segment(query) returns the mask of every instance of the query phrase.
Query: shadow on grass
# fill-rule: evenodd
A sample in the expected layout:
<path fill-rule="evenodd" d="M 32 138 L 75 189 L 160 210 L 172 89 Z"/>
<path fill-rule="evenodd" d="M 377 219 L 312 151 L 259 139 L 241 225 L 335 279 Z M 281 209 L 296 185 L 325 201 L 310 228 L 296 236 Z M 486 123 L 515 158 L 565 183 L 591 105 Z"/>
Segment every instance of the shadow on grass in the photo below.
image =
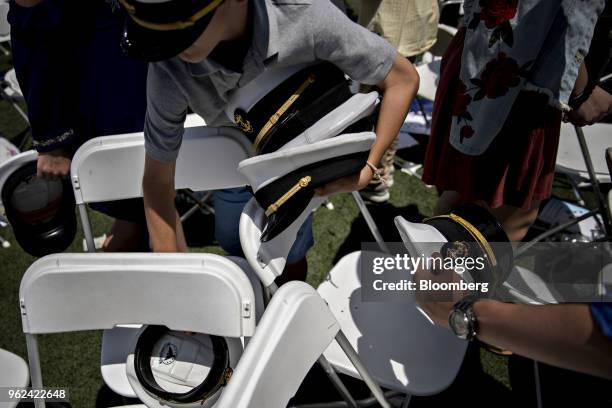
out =
<path fill-rule="evenodd" d="M 367 207 L 376 223 L 382 237 L 385 242 L 401 242 L 401 238 L 394 223 L 395 217 L 400 216 L 411 222 L 421 222 L 425 216 L 420 213 L 416 205 L 412 204 L 402 207 L 397 207 L 389 203 L 382 204 L 369 204 Z M 374 242 L 375 240 L 362 214 L 360 214 L 352 223 L 348 235 L 336 252 L 333 262 L 334 265 L 344 256 L 352 252 L 361 250 L 363 242 Z"/>

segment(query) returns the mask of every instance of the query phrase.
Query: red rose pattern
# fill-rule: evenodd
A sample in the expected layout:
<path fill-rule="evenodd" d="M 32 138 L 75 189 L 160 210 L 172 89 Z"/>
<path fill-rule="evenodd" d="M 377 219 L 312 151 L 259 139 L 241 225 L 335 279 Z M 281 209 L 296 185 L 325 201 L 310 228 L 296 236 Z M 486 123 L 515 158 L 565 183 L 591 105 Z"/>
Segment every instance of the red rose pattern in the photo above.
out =
<path fill-rule="evenodd" d="M 464 139 L 469 138 L 473 136 L 474 132 L 473 128 L 471 126 L 465 125 L 460 130 L 460 143 L 463 143 Z"/>
<path fill-rule="evenodd" d="M 452 115 L 459 117 L 463 116 L 467 111 L 467 107 L 472 100 L 471 96 L 467 93 L 468 91 L 466 85 L 460 80 L 457 89 L 457 94 L 456 94 L 452 104 Z"/>
<path fill-rule="evenodd" d="M 520 82 L 520 68 L 516 60 L 507 57 L 506 53 L 500 52 L 497 57 L 487 63 L 481 77 L 482 85 L 482 89 L 488 98 L 495 98 L 505 95 L 511 87 L 517 86 Z"/>
<path fill-rule="evenodd" d="M 518 0 L 480 0 L 479 4 L 481 8 L 480 17 L 484 22 L 486 27 L 490 29 L 494 28 L 514 18 L 516 14 L 518 5 Z"/>

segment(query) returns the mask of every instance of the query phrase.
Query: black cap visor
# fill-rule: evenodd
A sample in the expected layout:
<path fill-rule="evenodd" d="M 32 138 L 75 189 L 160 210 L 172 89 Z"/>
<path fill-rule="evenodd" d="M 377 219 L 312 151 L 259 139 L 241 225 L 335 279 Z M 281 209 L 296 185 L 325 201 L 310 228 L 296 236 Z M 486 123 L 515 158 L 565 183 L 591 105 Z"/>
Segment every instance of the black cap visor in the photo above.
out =
<path fill-rule="evenodd" d="M 210 22 L 215 12 L 213 11 L 195 22 L 193 26 L 182 29 L 162 31 L 147 28 L 139 24 L 129 16 L 126 17 L 121 43 L 122 50 L 129 56 L 138 59 L 151 62 L 166 60 L 174 57 L 184 51 L 192 45 L 204 31 Z"/>
<path fill-rule="evenodd" d="M 299 190 L 273 213 L 267 219 L 266 226 L 260 238 L 261 242 L 267 242 L 279 235 L 296 220 L 308 205 L 314 194 L 314 189 L 330 182 L 358 172 L 365 166 L 369 151 L 364 151 L 330 159 L 308 165 L 290 173 L 255 192 L 255 198 L 263 209 L 267 209 L 304 177 L 310 176 L 311 180 L 307 186 Z"/>
<path fill-rule="evenodd" d="M 12 227 L 16 239 L 20 246 L 29 254 L 38 257 L 54 253 L 62 252 L 68 248 L 73 241 L 76 234 L 76 227 L 75 204 L 73 192 L 69 179 L 62 180 L 62 190 L 61 203 L 50 203 L 52 207 L 59 207 L 49 211 L 48 216 L 43 219 L 36 217 L 28 222 L 19 208 L 14 207 L 12 197 L 17 188 L 30 178 L 36 177 L 37 167 L 35 162 L 31 162 L 16 171 L 8 177 L 2 191 L 2 202 L 4 203 L 7 217 Z"/>

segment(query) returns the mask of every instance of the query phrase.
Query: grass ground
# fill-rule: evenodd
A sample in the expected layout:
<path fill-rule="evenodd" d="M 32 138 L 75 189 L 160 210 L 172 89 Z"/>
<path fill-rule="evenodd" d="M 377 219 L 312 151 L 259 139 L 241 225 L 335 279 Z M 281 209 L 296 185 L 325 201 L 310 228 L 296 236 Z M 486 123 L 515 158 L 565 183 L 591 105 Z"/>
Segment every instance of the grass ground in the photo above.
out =
<path fill-rule="evenodd" d="M 42 359 L 43 377 L 47 386 L 61 386 L 70 388 L 73 407 L 93 407 L 97 405 L 96 399 L 103 384 L 99 367 L 101 332 L 77 332 L 41 336 L 40 347 Z M 361 241 L 372 241 L 364 222 L 349 195 L 343 195 L 332 198 L 334 210 L 322 208 L 316 212 L 314 220 L 315 245 L 308 254 L 309 272 L 308 282 L 315 286 L 322 280 L 338 259 L 349 252 L 360 249 Z M 25 340 L 22 333 L 18 302 L 19 285 L 22 275 L 35 259 L 22 251 L 16 243 L 10 229 L 0 229 L 0 235 L 11 242 L 11 248 L 0 250 L 0 347 L 26 357 Z M 400 241 L 392 222 L 394 216 L 399 214 L 414 220 L 430 214 L 436 198 L 435 191 L 426 187 L 419 181 L 402 173 L 396 173 L 396 182 L 391 191 L 391 199 L 388 204 L 371 208 L 373 214 L 386 239 L 390 241 Z M 509 385 L 506 360 L 487 352 L 476 350 L 475 360 L 482 365 L 489 380 L 501 389 L 508 390 Z M 19 133 L 26 125 L 6 101 L 0 101 L 0 134 L 10 139 Z M 91 211 L 94 232 L 99 235 L 107 231 L 111 223 L 109 218 Z M 69 252 L 82 252 L 82 236 L 79 232 Z M 202 248 L 192 248 L 195 251 L 223 252 L 212 243 Z M 4 72 L 11 63 L 6 57 L 0 57 L 0 72 Z"/>

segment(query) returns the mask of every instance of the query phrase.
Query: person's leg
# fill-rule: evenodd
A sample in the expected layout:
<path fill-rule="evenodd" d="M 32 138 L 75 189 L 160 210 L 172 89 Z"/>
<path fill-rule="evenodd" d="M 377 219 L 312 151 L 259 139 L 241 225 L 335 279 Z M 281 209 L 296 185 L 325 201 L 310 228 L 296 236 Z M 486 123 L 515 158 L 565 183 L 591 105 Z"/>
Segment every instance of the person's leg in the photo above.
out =
<path fill-rule="evenodd" d="M 283 284 L 290 281 L 295 280 L 305 281 L 307 276 L 308 268 L 306 254 L 313 245 L 314 243 L 312 228 L 313 215 L 310 215 L 305 221 L 298 231 L 295 241 L 287 257 L 287 263 L 283 271 L 282 275 L 276 278 L 275 282 L 279 287 Z"/>
<path fill-rule="evenodd" d="M 459 194 L 455 191 L 444 191 L 439 194 L 439 197 L 434 208 L 433 215 L 435 216 L 445 214 L 447 214 L 460 204 Z"/>
<path fill-rule="evenodd" d="M 495 216 L 501 224 L 509 238 L 513 242 L 520 242 L 526 235 L 530 227 L 535 221 L 538 215 L 540 202 L 534 200 L 528 208 L 523 209 L 507 205 L 492 209 L 485 203 L 481 201 L 476 204 L 483 206 Z M 434 210 L 434 215 L 447 214 L 461 203 L 458 193 L 453 191 L 443 191 L 440 195 Z"/>
<path fill-rule="evenodd" d="M 520 242 L 526 235 L 529 229 L 538 217 L 540 201 L 534 201 L 529 208 L 523 209 L 505 205 L 498 208 L 492 209 L 481 203 L 479 203 L 489 210 L 500 222 L 511 242 Z"/>
<path fill-rule="evenodd" d="M 90 208 L 107 216 L 114 218 L 114 222 L 102 247 L 103 251 L 108 252 L 140 252 L 149 250 L 148 234 L 142 199 L 130 199 L 124 200 L 88 204 Z"/>
<path fill-rule="evenodd" d="M 139 252 L 147 249 L 146 241 L 148 236 L 147 234 L 146 225 L 118 219 L 116 219 L 111 228 L 102 247 L 103 251 L 108 252 Z"/>
<path fill-rule="evenodd" d="M 239 231 L 239 221 L 243 208 L 253 195 L 245 188 L 217 190 L 213 195 L 213 203 L 215 210 L 215 236 L 220 246 L 229 254 L 235 256 L 244 256 L 240 242 Z M 298 232 L 296 239 L 287 257 L 287 263 L 283 272 L 277 283 L 284 283 L 291 280 L 305 280 L 307 273 L 306 251 L 313 245 L 312 230 L 312 215 L 304 223 Z"/>

